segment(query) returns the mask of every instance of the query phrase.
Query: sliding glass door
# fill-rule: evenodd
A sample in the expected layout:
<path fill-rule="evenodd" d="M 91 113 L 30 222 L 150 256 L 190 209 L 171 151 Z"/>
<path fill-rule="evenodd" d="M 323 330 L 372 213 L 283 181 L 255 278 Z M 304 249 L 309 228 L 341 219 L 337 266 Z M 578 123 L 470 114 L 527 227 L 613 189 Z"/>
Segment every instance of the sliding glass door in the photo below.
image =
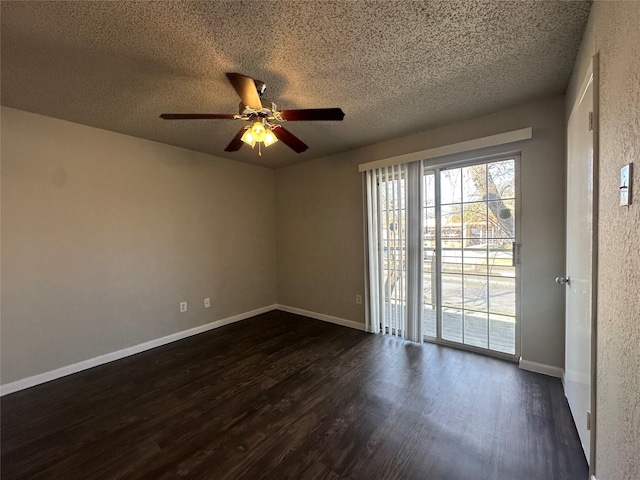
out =
<path fill-rule="evenodd" d="M 369 297 L 368 329 L 373 332 L 395 335 L 415 341 L 427 340 L 510 357 L 518 355 L 518 257 L 517 186 L 518 156 L 452 165 L 429 166 L 422 162 L 380 168 L 367 173 Z"/>
<path fill-rule="evenodd" d="M 453 343 L 510 355 L 516 355 L 517 325 L 517 282 L 516 175 L 517 157 L 503 159 L 457 167 L 425 170 L 423 176 L 424 193 L 423 280 L 424 297 L 423 320 L 425 337 L 448 343 Z"/>

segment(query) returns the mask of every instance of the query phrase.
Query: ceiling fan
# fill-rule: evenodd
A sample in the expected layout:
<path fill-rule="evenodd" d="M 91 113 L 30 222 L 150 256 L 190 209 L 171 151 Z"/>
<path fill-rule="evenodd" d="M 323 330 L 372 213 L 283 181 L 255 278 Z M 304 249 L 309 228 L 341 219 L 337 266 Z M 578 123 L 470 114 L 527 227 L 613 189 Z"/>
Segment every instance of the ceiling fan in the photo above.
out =
<path fill-rule="evenodd" d="M 278 110 L 275 104 L 262 96 L 266 88 L 264 82 L 252 78 L 238 73 L 226 73 L 227 77 L 242 101 L 239 107 L 239 114 L 191 113 L 163 113 L 159 117 L 166 120 L 219 119 L 234 119 L 246 121 L 249 125 L 244 127 L 238 132 L 224 150 L 230 152 L 239 150 L 244 142 L 253 148 L 257 144 L 261 156 L 261 145 L 268 147 L 279 140 L 298 153 L 304 152 L 309 147 L 279 123 L 287 121 L 312 121 L 316 120 L 333 121 L 342 121 L 345 114 L 340 108 L 328 108 L 285 110 Z"/>

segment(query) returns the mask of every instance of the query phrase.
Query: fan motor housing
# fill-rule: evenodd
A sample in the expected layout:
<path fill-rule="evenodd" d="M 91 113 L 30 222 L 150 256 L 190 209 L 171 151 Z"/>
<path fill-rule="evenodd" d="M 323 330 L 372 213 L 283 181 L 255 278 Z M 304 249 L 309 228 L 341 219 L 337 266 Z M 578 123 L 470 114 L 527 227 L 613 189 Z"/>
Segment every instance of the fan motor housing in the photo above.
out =
<path fill-rule="evenodd" d="M 261 102 L 263 106 L 260 110 L 255 110 L 245 106 L 241 101 L 239 104 L 239 115 L 244 117 L 245 116 L 249 116 L 256 115 L 260 117 L 271 117 L 276 109 L 276 105 L 270 100 L 262 97 Z M 270 108 L 266 106 L 269 104 Z"/>

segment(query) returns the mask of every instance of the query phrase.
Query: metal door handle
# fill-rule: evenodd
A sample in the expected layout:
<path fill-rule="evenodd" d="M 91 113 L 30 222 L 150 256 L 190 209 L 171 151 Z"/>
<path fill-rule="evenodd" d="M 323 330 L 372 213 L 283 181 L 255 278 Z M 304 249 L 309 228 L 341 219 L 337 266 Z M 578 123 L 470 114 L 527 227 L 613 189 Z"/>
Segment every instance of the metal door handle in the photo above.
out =
<path fill-rule="evenodd" d="M 570 277 L 566 277 L 558 276 L 560 277 L 556 277 L 555 281 L 560 285 L 569 285 L 570 283 Z"/>

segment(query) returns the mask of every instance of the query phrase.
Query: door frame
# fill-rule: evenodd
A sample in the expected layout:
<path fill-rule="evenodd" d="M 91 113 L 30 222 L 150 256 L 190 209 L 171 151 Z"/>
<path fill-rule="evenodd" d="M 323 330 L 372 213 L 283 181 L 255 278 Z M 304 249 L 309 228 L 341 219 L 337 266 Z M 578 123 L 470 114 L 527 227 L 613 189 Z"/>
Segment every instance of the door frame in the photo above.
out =
<path fill-rule="evenodd" d="M 592 268 L 591 343 L 591 406 L 590 439 L 590 474 L 595 477 L 596 459 L 597 401 L 596 391 L 597 387 L 597 323 L 598 273 L 598 243 L 599 221 L 599 181 L 600 177 L 599 148 L 599 86 L 600 82 L 599 53 L 595 53 L 591 62 L 593 97 L 592 133 L 593 137 L 593 215 L 592 238 Z"/>

